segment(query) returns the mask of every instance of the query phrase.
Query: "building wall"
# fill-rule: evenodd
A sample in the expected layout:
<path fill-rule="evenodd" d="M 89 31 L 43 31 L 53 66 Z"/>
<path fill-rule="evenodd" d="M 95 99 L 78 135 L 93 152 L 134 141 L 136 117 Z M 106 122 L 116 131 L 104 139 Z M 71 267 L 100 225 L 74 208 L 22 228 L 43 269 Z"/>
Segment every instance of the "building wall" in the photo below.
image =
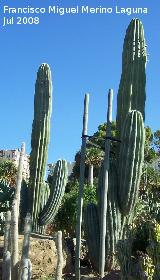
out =
<path fill-rule="evenodd" d="M 5 159 L 12 160 L 15 164 L 16 167 L 18 167 L 20 155 L 20 150 L 18 149 L 14 149 L 12 150 L 0 150 L 0 160 Z M 23 167 L 23 175 L 24 179 L 28 180 L 29 178 L 29 157 L 26 153 L 24 156 Z"/>

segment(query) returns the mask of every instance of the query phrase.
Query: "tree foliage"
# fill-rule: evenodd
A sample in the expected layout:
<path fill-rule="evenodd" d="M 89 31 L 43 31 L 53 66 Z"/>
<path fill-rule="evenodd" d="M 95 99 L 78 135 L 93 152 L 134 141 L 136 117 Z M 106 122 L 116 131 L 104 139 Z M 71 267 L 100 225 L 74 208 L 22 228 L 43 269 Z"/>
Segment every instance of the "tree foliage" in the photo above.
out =
<path fill-rule="evenodd" d="M 4 180 L 10 185 L 14 187 L 16 184 L 17 169 L 13 161 L 9 160 L 1 160 L 0 163 L 0 180 Z"/>
<path fill-rule="evenodd" d="M 88 165 L 92 164 L 94 167 L 94 177 L 98 177 L 99 167 L 104 157 L 105 142 L 106 128 L 107 123 L 102 123 L 104 124 L 99 125 L 98 129 L 93 135 L 87 142 L 86 157 L 86 163 L 85 178 L 88 178 Z M 148 125 L 145 129 L 145 133 L 146 137 L 145 142 L 145 146 L 144 159 L 145 163 L 153 163 L 158 157 L 160 153 L 160 130 L 155 131 L 157 132 L 152 132 L 151 128 Z M 75 165 L 73 169 L 72 178 L 79 178 L 80 166 L 80 151 L 78 151 L 75 156 Z M 117 150 L 117 146 L 121 143 L 116 141 L 111 141 L 111 155 L 112 157 L 116 157 Z M 113 121 L 111 131 L 112 129 L 112 134 L 111 136 L 116 139 L 116 123 L 117 122 Z"/>
<path fill-rule="evenodd" d="M 70 192 L 66 193 L 65 194 L 62 201 L 61 206 L 58 212 L 52 225 L 55 231 L 60 229 L 66 233 L 72 236 L 75 236 L 76 220 L 76 213 L 77 205 L 78 191 L 79 185 L 78 181 L 73 182 L 75 183 L 72 182 L 73 186 L 70 188 L 71 190 Z M 96 197 L 96 186 L 92 187 L 88 185 L 84 185 L 84 194 L 83 198 L 84 202 L 84 209 L 88 203 L 92 202 L 96 203 L 97 202 Z"/>

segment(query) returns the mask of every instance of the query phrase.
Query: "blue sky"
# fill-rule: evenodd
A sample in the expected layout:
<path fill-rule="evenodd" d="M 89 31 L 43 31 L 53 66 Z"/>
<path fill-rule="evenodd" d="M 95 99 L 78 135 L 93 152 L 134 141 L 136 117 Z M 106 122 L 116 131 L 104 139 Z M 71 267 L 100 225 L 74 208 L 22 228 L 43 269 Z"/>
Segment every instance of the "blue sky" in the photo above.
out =
<path fill-rule="evenodd" d="M 51 136 L 48 162 L 53 162 L 60 158 L 64 158 L 69 161 L 73 161 L 76 151 L 80 149 L 81 141 L 83 102 L 85 93 L 90 93 L 89 120 L 89 134 L 94 133 L 97 129 L 98 125 L 106 121 L 107 101 L 107 92 L 109 88 L 113 88 L 114 92 L 114 108 L 113 117 L 115 120 L 116 110 L 116 99 L 121 73 L 121 65 L 122 47 L 126 29 L 132 18 L 136 17 L 142 20 L 145 32 L 145 36 L 147 44 L 147 51 L 149 54 L 147 68 L 147 85 L 146 90 L 147 94 L 146 109 L 146 125 L 151 126 L 153 130 L 160 128 L 160 19 L 160 4 L 150 0 L 91 0 L 80 1 L 76 0 L 56 0 L 38 0 L 25 1 L 20 0 L 12 1 L 2 0 L 0 4 L 1 5 L 0 34 L 1 65 L 0 70 L 0 100 L 1 105 L 0 114 L 1 126 L 0 149 L 11 149 L 20 147 L 22 141 L 26 142 L 27 152 L 30 153 L 30 143 L 33 114 L 34 90 L 37 69 L 41 63 L 46 62 L 50 65 L 52 71 L 53 83 L 53 109 L 51 125 Z M 3 6 L 6 5 L 13 7 L 48 7 L 48 5 L 56 5 L 64 7 L 87 5 L 94 7 L 102 6 L 109 7 L 148 7 L 148 14 L 140 15 L 109 14 L 75 15 L 40 15 L 40 25 L 13 25 L 2 27 L 3 17 Z M 19 15 L 14 15 L 14 19 Z"/>

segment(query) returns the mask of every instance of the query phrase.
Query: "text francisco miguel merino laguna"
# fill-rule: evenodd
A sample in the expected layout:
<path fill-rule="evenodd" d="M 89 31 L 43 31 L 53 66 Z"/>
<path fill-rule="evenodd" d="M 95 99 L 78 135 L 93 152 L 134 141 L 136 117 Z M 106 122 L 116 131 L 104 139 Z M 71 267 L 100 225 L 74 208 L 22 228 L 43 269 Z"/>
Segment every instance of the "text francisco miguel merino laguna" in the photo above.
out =
<path fill-rule="evenodd" d="M 119 14 L 125 14 L 129 15 L 134 14 L 147 14 L 148 12 L 148 8 L 140 7 L 121 7 L 117 6 L 113 7 L 104 7 L 100 6 L 96 7 L 91 7 L 87 5 L 88 6 L 84 6 L 66 7 L 56 6 L 40 7 L 33 7 L 29 6 L 16 8 L 14 7 L 4 6 L 3 9 L 3 13 L 6 14 L 42 14 L 46 13 L 51 14 L 57 14 L 61 15 L 70 14 L 70 15 L 77 14 L 110 14 L 114 13 Z"/>

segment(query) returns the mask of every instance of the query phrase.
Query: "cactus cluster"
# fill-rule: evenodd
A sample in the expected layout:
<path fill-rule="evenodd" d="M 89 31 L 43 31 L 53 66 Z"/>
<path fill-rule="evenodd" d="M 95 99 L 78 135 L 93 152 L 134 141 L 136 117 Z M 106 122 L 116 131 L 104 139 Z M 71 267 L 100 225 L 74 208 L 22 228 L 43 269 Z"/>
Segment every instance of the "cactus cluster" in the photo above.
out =
<path fill-rule="evenodd" d="M 48 152 L 48 148 L 50 137 L 50 126 L 52 107 L 52 84 L 51 73 L 50 68 L 48 64 L 42 64 L 39 68 L 37 73 L 37 77 L 35 86 L 34 109 L 34 118 L 32 126 L 31 150 L 30 159 L 30 180 L 29 184 L 30 198 L 30 210 L 32 214 L 32 219 L 33 231 L 40 232 L 41 230 L 39 226 L 44 225 L 51 222 L 56 214 L 62 198 L 67 180 L 67 163 L 63 160 L 58 161 L 56 165 L 56 170 L 54 173 L 54 177 L 53 182 L 51 188 L 45 183 L 45 175 Z"/>
<path fill-rule="evenodd" d="M 146 46 L 143 27 L 141 21 L 137 19 L 133 19 L 130 23 L 125 36 L 122 59 L 122 73 L 119 88 L 117 102 L 117 139 L 121 141 L 121 143 L 117 143 L 116 155 L 114 159 L 110 157 L 108 177 L 108 191 L 106 199 L 107 201 L 106 222 L 105 261 L 106 268 L 112 268 L 114 265 L 114 257 L 117 246 L 118 240 L 125 237 L 125 230 L 126 226 L 132 219 L 137 198 L 144 156 L 144 142 L 145 138 L 144 131 L 144 121 L 145 101 L 146 97 L 145 92 L 145 80 L 146 82 L 145 70 L 147 58 L 146 51 Z M 100 246 L 99 241 L 101 232 L 97 227 L 102 222 L 100 214 L 102 210 L 102 190 L 104 186 L 104 176 L 105 172 L 103 162 L 102 164 L 99 176 L 98 188 L 97 192 L 98 202 L 98 206 L 88 206 L 85 215 L 85 230 L 88 242 L 88 247 L 91 260 L 96 269 L 98 269 L 100 260 L 97 256 L 98 248 Z M 90 228 L 93 228 L 96 227 L 96 231 L 91 232 Z M 95 242 L 96 246 L 93 246 L 93 239 Z M 98 212 L 98 216 L 94 214 Z"/>

